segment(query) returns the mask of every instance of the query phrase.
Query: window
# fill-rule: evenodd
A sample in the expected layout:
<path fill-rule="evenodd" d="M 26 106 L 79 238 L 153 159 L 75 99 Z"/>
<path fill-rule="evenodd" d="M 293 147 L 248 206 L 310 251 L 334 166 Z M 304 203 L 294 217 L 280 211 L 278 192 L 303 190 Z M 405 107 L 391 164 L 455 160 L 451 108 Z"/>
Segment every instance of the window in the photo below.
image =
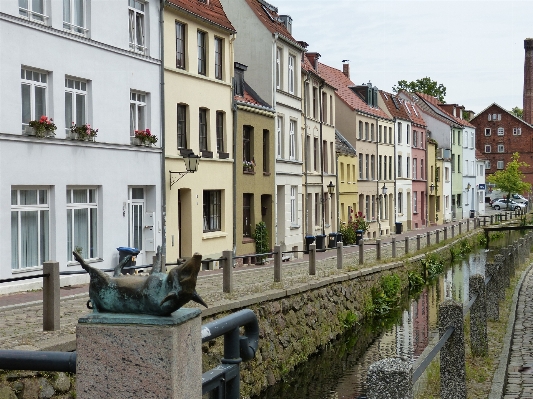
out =
<path fill-rule="evenodd" d="M 198 31 L 197 34 L 198 59 L 198 74 L 205 75 L 206 75 L 206 61 L 207 63 L 206 56 L 206 33 L 202 31 Z"/>
<path fill-rule="evenodd" d="M 417 194 L 419 193 L 415 191 L 413 193 L 413 213 L 418 213 Z"/>
<path fill-rule="evenodd" d="M 87 189 L 67 189 L 67 259 L 74 260 L 72 253 L 74 250 L 84 259 L 96 258 L 98 256 L 97 245 L 97 191 L 94 187 Z"/>
<path fill-rule="evenodd" d="M 245 193 L 243 195 L 243 237 L 251 237 L 252 235 L 251 229 L 252 223 L 252 214 L 253 194 Z"/>
<path fill-rule="evenodd" d="M 45 13 L 45 7 L 44 0 L 19 0 L 19 15 L 34 21 L 41 22 L 46 22 L 49 17 Z"/>
<path fill-rule="evenodd" d="M 207 109 L 203 108 L 199 108 L 199 146 L 200 151 L 208 151 L 208 147 L 207 126 Z"/>
<path fill-rule="evenodd" d="M 146 49 L 145 44 L 144 28 L 145 8 L 145 3 L 138 0 L 129 0 L 129 42 L 130 48 L 134 51 L 144 53 Z"/>
<path fill-rule="evenodd" d="M 326 173 L 328 173 L 328 154 L 327 141 L 325 140 L 323 140 L 322 145 L 322 171 Z"/>
<path fill-rule="evenodd" d="M 42 116 L 47 114 L 47 85 L 48 77 L 46 73 L 38 72 L 22 68 L 21 71 L 21 86 L 22 108 L 22 129 L 24 130 L 26 126 L 28 126 L 29 121 L 38 119 Z"/>
<path fill-rule="evenodd" d="M 412 175 L 413 179 L 417 179 L 417 158 L 413 158 L 413 173 Z"/>
<path fill-rule="evenodd" d="M 491 145 L 485 145 L 485 153 L 491 153 Z"/>
<path fill-rule="evenodd" d="M 490 161 L 486 161 L 485 167 L 486 169 L 490 169 L 491 167 L 491 163 Z"/>
<path fill-rule="evenodd" d="M 424 148 L 424 132 L 420 132 L 420 148 Z"/>
<path fill-rule="evenodd" d="M 215 49 L 215 78 L 221 80 L 223 77 L 222 73 L 223 69 L 223 39 L 215 37 L 214 43 Z"/>
<path fill-rule="evenodd" d="M 221 190 L 203 190 L 203 232 L 216 231 L 221 231 Z"/>
<path fill-rule="evenodd" d="M 319 165 L 319 143 L 318 138 L 314 138 L 313 143 L 314 152 L 313 163 L 314 167 L 314 171 L 319 171 L 318 167 Z"/>
<path fill-rule="evenodd" d="M 383 159 L 382 155 L 379 155 L 378 160 L 378 180 L 382 180 L 382 163 Z"/>
<path fill-rule="evenodd" d="M 312 101 L 313 113 L 313 117 L 314 119 L 318 119 L 319 118 L 318 111 L 318 89 L 317 87 L 313 87 L 312 92 Z"/>
<path fill-rule="evenodd" d="M 277 158 L 280 159 L 282 158 L 282 152 L 283 146 L 282 148 L 283 140 L 282 130 L 283 126 L 283 119 L 280 115 L 277 118 Z"/>
<path fill-rule="evenodd" d="M 461 157 L 459 154 L 457 157 L 457 172 L 460 173 L 461 173 Z"/>
<path fill-rule="evenodd" d="M 252 145 L 253 127 L 251 126 L 246 125 L 244 126 L 243 127 L 243 162 L 252 162 L 253 158 L 253 143 Z"/>
<path fill-rule="evenodd" d="M 326 123 L 327 123 L 327 96 L 328 98 L 327 93 L 323 92 L 322 95 L 321 107 L 322 111 L 322 116 L 321 120 Z"/>
<path fill-rule="evenodd" d="M 412 145 L 413 147 L 417 147 L 418 145 L 418 132 L 414 130 L 413 131 L 413 136 Z"/>
<path fill-rule="evenodd" d="M 143 248 L 143 243 L 144 219 L 145 201 L 144 188 L 140 187 L 131 187 L 129 190 L 129 206 L 128 210 L 129 214 L 129 235 L 128 246 L 142 250 Z"/>
<path fill-rule="evenodd" d="M 459 131 L 457 131 L 457 144 L 460 145 L 461 145 L 461 132 Z"/>
<path fill-rule="evenodd" d="M 498 144 L 497 151 L 498 149 L 498 153 L 502 153 L 505 152 L 504 149 L 504 145 L 502 144 Z"/>
<path fill-rule="evenodd" d="M 281 50 L 282 49 L 278 48 L 276 50 L 276 88 L 279 89 L 281 88 Z"/>
<path fill-rule="evenodd" d="M 388 175 L 389 179 L 387 180 L 392 180 L 393 178 L 392 170 L 393 162 L 393 157 L 391 156 L 389 156 L 389 171 Z"/>
<path fill-rule="evenodd" d="M 63 0 L 63 28 L 66 30 L 85 35 L 88 30 L 84 27 L 86 27 L 85 17 L 86 18 L 86 0 Z"/>
<path fill-rule="evenodd" d="M 392 127 L 389 127 L 389 144 L 394 144 L 393 142 L 393 138 Z"/>
<path fill-rule="evenodd" d="M 402 214 L 403 212 L 403 192 L 399 192 L 398 195 L 398 213 Z"/>
<path fill-rule="evenodd" d="M 513 128 L 513 135 L 521 135 L 521 128 Z"/>
<path fill-rule="evenodd" d="M 382 131 L 383 126 L 381 125 L 379 125 L 378 130 L 378 142 L 381 143 L 383 139 L 382 136 Z"/>
<path fill-rule="evenodd" d="M 491 129 L 489 128 L 485 128 L 485 136 L 490 136 L 491 134 Z M 489 115 L 490 117 L 490 114 Z"/>
<path fill-rule="evenodd" d="M 421 159 L 420 162 L 420 179 L 424 179 L 424 159 Z"/>
<path fill-rule="evenodd" d="M 288 60 L 288 90 L 290 94 L 294 94 L 295 88 L 295 72 L 294 70 L 295 58 L 293 55 L 289 55 Z"/>
<path fill-rule="evenodd" d="M 225 113 L 221 111 L 217 111 L 216 114 L 216 140 L 217 152 L 224 152 L 224 119 Z"/>
<path fill-rule="evenodd" d="M 361 154 L 359 154 L 359 179 L 363 179 L 363 155 Z M 348 167 L 348 174 L 350 169 Z M 349 177 L 348 180 L 349 181 L 350 181 Z"/>
<path fill-rule="evenodd" d="M 48 191 L 43 189 L 11 189 L 11 269 L 18 269 L 39 266 L 45 261 L 49 260 L 49 216 Z"/>
<path fill-rule="evenodd" d="M 455 145 L 456 142 L 455 135 L 456 132 L 452 130 L 452 145 Z"/>
<path fill-rule="evenodd" d="M 320 213 L 321 208 L 320 205 L 321 205 L 320 200 L 320 195 L 317 193 L 315 193 L 314 198 L 314 208 L 315 212 L 314 219 L 315 225 L 319 225 L 321 220 Z"/>
<path fill-rule="evenodd" d="M 365 176 L 366 180 L 369 180 L 369 154 L 366 154 L 365 157 Z"/>
<path fill-rule="evenodd" d="M 361 121 L 359 121 L 359 131 L 358 129 L 359 137 L 358 137 L 361 141 L 363 138 L 363 122 Z"/>
<path fill-rule="evenodd" d="M 410 134 L 410 125 L 407 125 L 406 128 L 406 144 L 409 144 L 411 132 Z"/>
<path fill-rule="evenodd" d="M 450 179 L 450 169 L 447 167 L 445 167 L 445 180 L 447 183 Z"/>
<path fill-rule="evenodd" d="M 410 157 L 407 157 L 406 162 L 406 177 L 409 178 L 410 176 Z"/>
<path fill-rule="evenodd" d="M 398 138 L 397 142 L 400 143 L 402 142 L 402 126 L 401 122 L 398 122 Z"/>
<path fill-rule="evenodd" d="M 269 161 L 270 157 L 269 155 L 270 147 L 269 130 L 265 129 L 263 131 L 263 161 L 263 172 L 265 173 L 269 173 Z"/>
<path fill-rule="evenodd" d="M 383 180 L 387 180 L 387 156 L 383 156 L 384 165 L 383 166 Z"/>
<path fill-rule="evenodd" d="M 492 115 L 490 114 L 488 114 L 488 121 L 491 121 L 492 119 Z"/>
<path fill-rule="evenodd" d="M 497 169 L 504 169 L 504 161 L 497 161 Z"/>
<path fill-rule="evenodd" d="M 375 141 L 374 128 L 374 124 L 371 124 L 370 129 L 370 139 L 371 141 Z"/>
<path fill-rule="evenodd" d="M 497 131 L 497 135 L 500 136 L 504 136 L 504 129 L 503 127 L 499 127 Z"/>
<path fill-rule="evenodd" d="M 470 148 L 474 148 L 475 143 L 474 136 L 474 132 L 470 132 Z"/>
<path fill-rule="evenodd" d="M 178 148 L 187 148 L 187 106 L 182 104 L 177 104 L 177 144 Z"/>
<path fill-rule="evenodd" d="M 452 174 L 453 173 L 455 173 L 456 168 L 455 164 L 456 162 L 455 158 L 455 154 L 452 154 L 451 163 Z"/>
<path fill-rule="evenodd" d="M 290 120 L 289 125 L 289 159 L 293 160 L 297 159 L 296 152 L 296 133 L 295 135 L 296 128 L 296 121 L 292 120 Z"/>
<path fill-rule="evenodd" d="M 371 169 L 371 179 L 374 180 L 375 180 L 375 155 L 371 155 L 370 165 Z"/>
<path fill-rule="evenodd" d="M 86 113 L 87 83 L 83 81 L 67 78 L 65 81 L 65 126 L 67 131 L 69 130 L 70 126 L 76 124 L 77 126 L 81 126 L 86 123 Z"/>
<path fill-rule="evenodd" d="M 176 22 L 176 68 L 185 69 L 186 67 L 185 59 L 186 51 L 185 24 L 180 22 Z"/>
<path fill-rule="evenodd" d="M 400 155 L 398 155 L 397 176 L 398 177 L 402 177 L 402 156 Z"/>
<path fill-rule="evenodd" d="M 369 140 L 369 123 L 367 122 L 365 122 L 365 140 Z"/>
<path fill-rule="evenodd" d="M 330 110 L 329 115 L 330 121 L 330 125 L 334 125 L 333 116 L 334 115 L 333 110 L 333 97 L 331 94 L 329 97 L 330 100 L 329 105 Z"/>
<path fill-rule="evenodd" d="M 292 225 L 295 225 L 297 222 L 297 186 L 291 186 L 290 197 L 290 220 Z"/>
<path fill-rule="evenodd" d="M 146 94 L 141 93 L 132 91 L 130 94 L 130 136 L 134 136 L 136 131 L 145 130 L 146 126 Z"/>

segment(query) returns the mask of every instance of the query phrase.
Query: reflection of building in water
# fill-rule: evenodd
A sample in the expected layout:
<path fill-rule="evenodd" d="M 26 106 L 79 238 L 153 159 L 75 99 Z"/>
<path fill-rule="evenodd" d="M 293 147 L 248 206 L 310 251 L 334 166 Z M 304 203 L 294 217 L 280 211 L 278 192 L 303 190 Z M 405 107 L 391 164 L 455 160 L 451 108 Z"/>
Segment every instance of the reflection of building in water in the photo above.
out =
<path fill-rule="evenodd" d="M 452 289 L 453 283 L 453 269 L 450 269 L 445 272 L 443 279 L 445 289 L 444 294 L 444 299 L 452 299 L 453 297 Z"/>
<path fill-rule="evenodd" d="M 418 357 L 421 354 L 428 344 L 429 326 L 429 313 L 428 292 L 426 287 L 420 295 L 417 301 L 413 301 L 411 304 L 412 322 L 412 349 L 414 358 Z"/>

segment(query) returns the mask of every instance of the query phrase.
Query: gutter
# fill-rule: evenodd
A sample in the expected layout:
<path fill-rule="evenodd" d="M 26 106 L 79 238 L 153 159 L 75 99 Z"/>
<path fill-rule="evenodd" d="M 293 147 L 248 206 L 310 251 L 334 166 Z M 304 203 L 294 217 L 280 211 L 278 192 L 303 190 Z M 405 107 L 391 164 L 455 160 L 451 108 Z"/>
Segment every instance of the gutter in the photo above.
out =
<path fill-rule="evenodd" d="M 325 211 L 324 188 L 324 167 L 325 165 L 324 160 L 323 137 L 323 111 L 322 96 L 322 92 L 324 85 L 322 81 L 319 87 L 319 104 L 320 122 L 319 135 L 320 139 L 319 145 L 321 157 L 320 156 L 321 166 L 321 190 L 322 216 L 322 235 L 325 235 Z"/>
<path fill-rule="evenodd" d="M 308 70 L 306 78 L 304 81 L 304 91 L 303 95 L 304 103 L 304 131 L 303 144 L 304 170 L 304 186 L 303 211 L 305 213 L 305 217 L 303 217 L 303 221 L 304 245 L 305 243 L 305 236 L 309 235 L 308 228 L 309 223 L 308 220 L 308 203 L 307 205 L 308 197 L 308 164 L 309 160 L 307 156 L 307 133 L 308 129 L 307 122 L 308 117 L 307 100 L 306 85 L 310 80 L 310 74 Z"/>
<path fill-rule="evenodd" d="M 163 256 L 166 256 L 166 183 L 165 162 L 166 158 L 165 145 L 165 116 L 164 69 L 164 19 L 163 17 L 165 0 L 161 0 L 159 14 L 160 22 L 159 42 L 160 40 L 160 55 L 161 59 L 160 66 L 160 115 L 161 121 L 160 121 L 161 153 L 160 163 L 161 179 L 161 215 L 162 237 L 161 251 Z"/>

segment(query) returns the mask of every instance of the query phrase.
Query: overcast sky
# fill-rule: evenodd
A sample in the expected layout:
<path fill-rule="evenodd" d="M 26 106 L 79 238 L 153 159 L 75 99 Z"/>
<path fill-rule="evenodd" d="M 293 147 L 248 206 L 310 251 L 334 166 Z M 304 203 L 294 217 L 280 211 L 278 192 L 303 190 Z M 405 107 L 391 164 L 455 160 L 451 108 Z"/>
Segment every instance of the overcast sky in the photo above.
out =
<path fill-rule="evenodd" d="M 524 51 L 523 42 L 526 37 L 533 37 L 533 1 L 476 1 L 472 0 L 446 1 L 312 0 L 269 0 L 276 7 L 281 15 L 288 14 L 293 18 L 293 36 L 308 43 L 308 51 L 321 53 L 320 62 L 342 70 L 342 59 L 350 60 L 351 79 L 357 84 L 371 82 L 380 89 L 392 92 L 392 86 L 402 79 L 409 81 L 428 76 L 447 87 L 446 102 L 461 104 L 477 113 L 494 102 L 507 109 L 517 106 L 522 107 Z"/>

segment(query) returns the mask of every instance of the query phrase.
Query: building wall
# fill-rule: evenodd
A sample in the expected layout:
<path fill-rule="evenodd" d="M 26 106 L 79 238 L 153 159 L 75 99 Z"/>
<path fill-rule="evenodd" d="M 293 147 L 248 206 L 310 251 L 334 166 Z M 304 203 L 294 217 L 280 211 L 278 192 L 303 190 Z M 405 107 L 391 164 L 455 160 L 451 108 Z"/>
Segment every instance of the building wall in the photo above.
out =
<path fill-rule="evenodd" d="M 395 127 L 396 159 L 396 177 L 397 175 L 396 188 L 397 208 L 396 221 L 402 223 L 404 232 L 413 228 L 413 202 L 412 179 L 412 158 L 411 141 L 412 139 L 411 122 L 404 120 L 396 120 Z M 399 133 L 399 127 L 401 124 L 401 140 Z M 401 170 L 399 169 L 401 163 Z"/>
<path fill-rule="evenodd" d="M 418 228 L 425 227 L 428 216 L 427 205 L 428 200 L 427 179 L 426 150 L 426 133 L 425 129 L 412 125 L 411 151 L 412 155 L 412 176 L 413 180 L 412 184 L 413 196 L 413 217 L 412 228 Z M 416 143 L 415 140 L 415 134 L 416 136 Z"/>
<path fill-rule="evenodd" d="M 387 235 L 391 232 L 395 231 L 395 207 L 394 209 L 395 193 L 394 187 L 395 181 L 395 169 L 396 171 L 395 155 L 394 122 L 391 120 L 379 120 L 378 127 L 377 159 L 378 177 L 378 183 L 376 189 L 381 194 L 379 206 L 380 219 L 379 226 L 382 235 Z M 383 185 L 387 188 L 387 194 L 383 197 L 382 192 Z M 382 165 L 381 172 L 381 177 L 379 176 L 380 162 L 380 158 Z M 379 128 L 383 132 L 380 141 L 379 134 Z M 385 156 L 387 159 L 386 164 L 384 160 Z M 385 166 L 387 170 L 385 173 Z"/>
<path fill-rule="evenodd" d="M 459 219 L 462 217 L 464 205 L 466 204 L 465 199 L 464 187 L 466 187 L 463 183 L 463 176 L 464 160 L 462 143 L 463 137 L 463 129 L 454 128 L 452 130 L 452 144 L 451 148 L 452 154 L 452 175 L 451 179 L 452 195 L 452 219 Z"/>
<path fill-rule="evenodd" d="M 353 213 L 357 212 L 358 206 L 358 192 L 357 185 L 358 165 L 358 158 L 355 156 L 350 156 L 339 154 L 337 162 L 338 164 L 338 181 L 339 209 L 339 218 L 341 223 L 347 223 Z M 350 180 L 348 180 L 347 174 L 348 168 L 352 171 L 350 174 Z"/>
<path fill-rule="evenodd" d="M 427 205 L 428 209 L 428 224 L 433 225 L 437 223 L 436 216 L 436 207 L 437 203 L 436 192 L 435 190 L 438 178 L 436 178 L 437 174 L 436 151 L 436 144 L 428 139 L 426 145 L 427 150 L 426 169 L 426 174 L 427 184 L 426 188 L 428 195 L 428 201 Z M 433 186 L 433 190 L 431 190 L 430 186 Z"/>

